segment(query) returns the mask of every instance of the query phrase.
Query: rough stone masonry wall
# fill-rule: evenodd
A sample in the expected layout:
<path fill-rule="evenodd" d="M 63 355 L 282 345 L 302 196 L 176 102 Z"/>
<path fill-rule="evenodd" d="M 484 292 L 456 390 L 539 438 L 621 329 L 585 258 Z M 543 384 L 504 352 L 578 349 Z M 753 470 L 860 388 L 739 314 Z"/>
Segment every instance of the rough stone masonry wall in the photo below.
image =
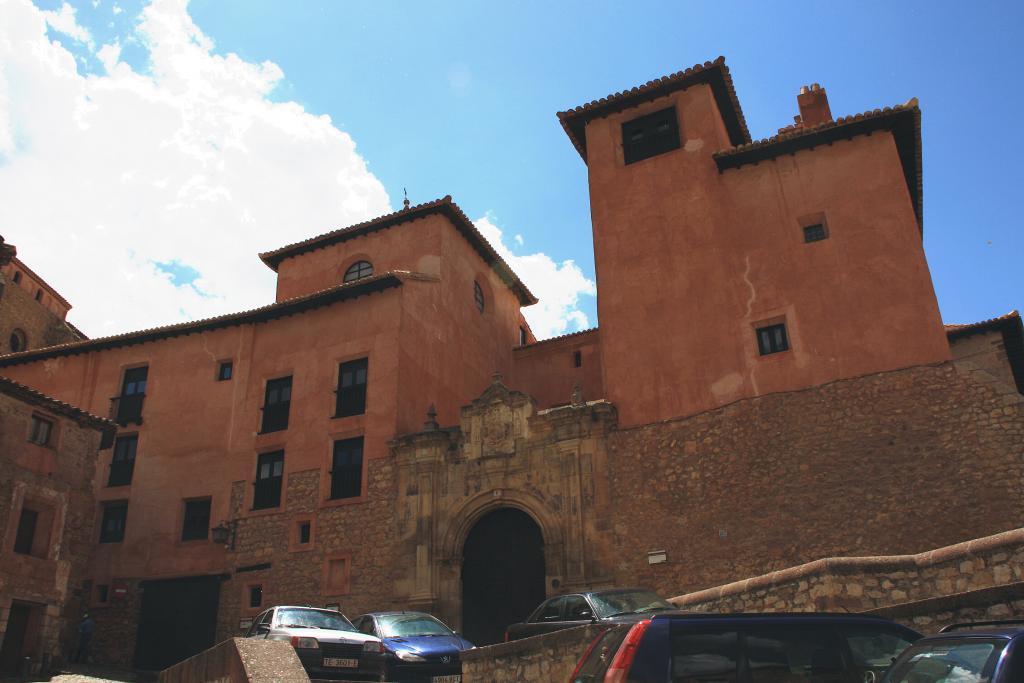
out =
<path fill-rule="evenodd" d="M 568 680 L 577 664 L 589 645 L 603 629 L 597 626 L 584 626 L 471 650 L 462 653 L 463 683 L 558 683 Z"/>
<path fill-rule="evenodd" d="M 1024 577 L 1024 528 L 1010 531 L 914 555 L 829 558 L 673 598 L 672 602 L 681 609 L 714 612 L 840 611 L 881 613 L 901 620 L 920 630 L 935 629 L 956 618 L 957 611 L 972 610 L 971 617 L 1005 618 L 1024 615 L 1021 609 Z"/>
<path fill-rule="evenodd" d="M 609 444 L 610 478 L 616 515 L 612 531 L 618 552 L 616 579 L 619 584 L 644 584 L 670 595 L 691 591 L 808 562 L 824 557 L 915 553 L 1024 526 L 1024 396 L 988 373 L 945 363 L 838 381 L 822 387 L 741 401 L 710 413 L 611 433 Z M 649 551 L 665 550 L 667 562 L 648 565 Z"/>
<path fill-rule="evenodd" d="M 0 273 L 0 354 L 10 353 L 9 338 L 15 328 L 22 330 L 27 338 L 28 347 L 32 349 L 74 341 L 82 338 L 65 321 L 35 300 L 33 294 L 20 285 L 12 282 L 8 277 Z"/>

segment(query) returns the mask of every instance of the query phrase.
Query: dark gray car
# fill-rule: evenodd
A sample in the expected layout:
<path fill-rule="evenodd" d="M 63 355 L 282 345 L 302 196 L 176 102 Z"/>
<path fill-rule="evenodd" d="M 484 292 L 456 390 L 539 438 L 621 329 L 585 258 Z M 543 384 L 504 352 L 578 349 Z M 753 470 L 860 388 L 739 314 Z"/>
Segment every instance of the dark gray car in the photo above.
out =
<path fill-rule="evenodd" d="M 509 626 L 506 632 L 506 641 L 514 640 L 600 621 L 613 621 L 631 615 L 673 610 L 677 609 L 652 591 L 642 588 L 621 588 L 560 595 L 546 600 L 523 622 Z"/>

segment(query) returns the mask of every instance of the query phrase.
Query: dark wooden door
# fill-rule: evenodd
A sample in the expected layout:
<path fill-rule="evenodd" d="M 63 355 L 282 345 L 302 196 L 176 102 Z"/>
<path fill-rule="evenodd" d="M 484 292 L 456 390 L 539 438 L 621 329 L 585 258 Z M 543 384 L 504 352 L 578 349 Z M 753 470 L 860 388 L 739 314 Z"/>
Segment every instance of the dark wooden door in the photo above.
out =
<path fill-rule="evenodd" d="M 146 670 L 161 670 L 190 657 L 214 645 L 221 578 L 216 576 L 144 582 L 136 647 L 135 667 Z"/>
<path fill-rule="evenodd" d="M 17 673 L 20 667 L 25 644 L 31 610 L 30 606 L 16 602 L 12 602 L 6 630 L 0 650 L 0 671 L 7 673 Z"/>

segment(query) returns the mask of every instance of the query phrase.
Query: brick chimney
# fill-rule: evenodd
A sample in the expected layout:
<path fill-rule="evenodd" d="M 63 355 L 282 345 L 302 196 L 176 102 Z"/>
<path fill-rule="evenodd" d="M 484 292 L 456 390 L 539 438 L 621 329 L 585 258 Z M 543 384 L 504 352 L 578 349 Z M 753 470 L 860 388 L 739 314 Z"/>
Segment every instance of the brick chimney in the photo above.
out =
<path fill-rule="evenodd" d="M 797 98 L 800 114 L 799 123 L 804 127 L 812 127 L 822 123 L 830 122 L 833 120 L 828 102 L 826 91 L 819 84 L 815 83 L 809 86 L 803 86 Z"/>

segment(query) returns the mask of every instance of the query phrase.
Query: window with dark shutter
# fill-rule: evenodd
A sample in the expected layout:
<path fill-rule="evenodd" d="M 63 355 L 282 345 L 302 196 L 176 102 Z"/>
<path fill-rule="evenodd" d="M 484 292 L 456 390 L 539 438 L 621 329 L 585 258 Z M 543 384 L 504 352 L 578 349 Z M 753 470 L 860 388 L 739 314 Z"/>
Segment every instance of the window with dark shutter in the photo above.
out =
<path fill-rule="evenodd" d="M 281 493 L 283 477 L 283 467 L 284 451 L 269 452 L 258 455 L 256 479 L 254 487 L 253 509 L 263 509 L 279 507 L 281 500 Z"/>
<path fill-rule="evenodd" d="M 17 553 L 29 555 L 32 553 L 38 519 L 39 515 L 37 511 L 25 508 L 23 508 L 20 514 L 13 551 Z"/>
<path fill-rule="evenodd" d="M 262 585 L 253 585 L 249 587 L 249 608 L 258 608 L 262 606 L 263 600 L 263 589 Z"/>
<path fill-rule="evenodd" d="M 138 435 L 123 435 L 117 437 L 115 441 L 107 486 L 121 486 L 130 484 L 132 480 L 138 443 Z"/>
<path fill-rule="evenodd" d="M 45 446 L 49 445 L 53 428 L 53 422 L 32 414 L 31 419 L 31 429 L 29 441 L 40 446 Z"/>
<path fill-rule="evenodd" d="M 275 379 L 267 380 L 262 418 L 261 433 L 265 433 L 284 430 L 288 427 L 289 412 L 292 387 L 292 376 Z"/>
<path fill-rule="evenodd" d="M 300 522 L 298 533 L 299 537 L 299 544 L 309 544 L 311 539 L 311 522 Z"/>
<path fill-rule="evenodd" d="M 217 378 L 218 381 L 227 381 L 232 379 L 233 373 L 233 363 L 230 361 L 224 361 L 219 364 Z"/>
<path fill-rule="evenodd" d="M 819 223 L 803 227 L 804 241 L 807 243 L 825 240 L 828 236 L 825 224 Z"/>
<path fill-rule="evenodd" d="M 479 312 L 483 313 L 485 309 L 485 300 L 482 288 L 478 282 L 474 282 L 474 298 L 475 304 Z"/>
<path fill-rule="evenodd" d="M 124 541 L 128 503 L 126 502 L 114 502 L 104 504 L 103 509 L 99 542 L 102 543 L 115 543 Z"/>
<path fill-rule="evenodd" d="M 334 441 L 331 477 L 331 499 L 339 499 L 357 497 L 361 494 L 363 455 L 363 437 Z"/>
<path fill-rule="evenodd" d="M 527 344 L 527 338 L 528 340 L 526 329 L 520 326 L 519 331 L 519 346 L 523 346 Z"/>
<path fill-rule="evenodd" d="M 356 415 L 365 413 L 367 385 L 368 359 L 363 358 L 340 364 L 336 397 L 336 408 L 335 417 L 342 417 Z"/>
<path fill-rule="evenodd" d="M 577 350 L 573 352 L 573 364 L 575 368 L 580 368 L 582 365 L 582 355 L 581 351 Z"/>
<path fill-rule="evenodd" d="M 759 350 L 761 355 L 767 355 L 782 352 L 789 349 L 788 339 L 785 324 L 778 324 L 759 328 L 756 331 Z"/>
<path fill-rule="evenodd" d="M 148 366 L 126 370 L 123 378 L 121 394 L 113 399 L 115 406 L 114 415 L 117 422 L 122 425 L 126 425 L 130 423 L 142 424 L 142 410 L 148 379 Z"/>
<path fill-rule="evenodd" d="M 211 499 L 185 501 L 185 507 L 181 541 L 203 540 L 207 539 L 209 534 Z"/>
<path fill-rule="evenodd" d="M 680 144 L 678 121 L 675 108 L 671 107 L 654 113 L 637 118 L 622 124 L 622 138 L 625 164 L 630 164 L 679 148 Z"/>

